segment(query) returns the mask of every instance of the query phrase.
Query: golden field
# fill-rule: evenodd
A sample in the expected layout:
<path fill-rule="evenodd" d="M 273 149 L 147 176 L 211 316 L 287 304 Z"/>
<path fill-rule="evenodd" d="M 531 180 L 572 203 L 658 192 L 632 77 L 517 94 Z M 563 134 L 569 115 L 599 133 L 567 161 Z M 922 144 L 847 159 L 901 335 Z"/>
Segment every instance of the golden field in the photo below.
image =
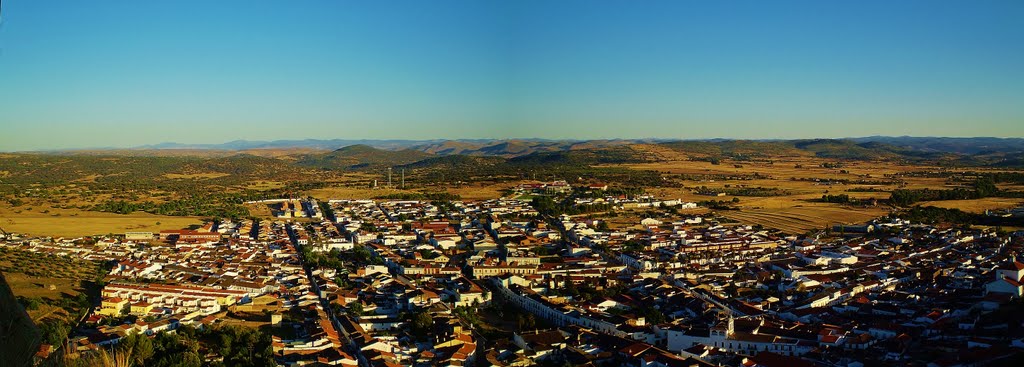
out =
<path fill-rule="evenodd" d="M 73 297 L 83 292 L 79 280 L 75 279 L 40 277 L 35 277 L 20 273 L 5 273 L 4 275 L 14 295 L 28 298 L 51 299 L 59 299 L 63 297 Z M 42 321 L 51 318 L 64 319 L 68 315 L 67 311 L 55 306 L 45 304 L 41 304 L 37 310 L 28 310 L 29 316 L 37 324 Z M 55 289 L 50 289 L 51 285 Z"/>
<path fill-rule="evenodd" d="M 28 205 L 13 208 L 5 203 L 0 208 L 0 227 L 6 231 L 41 236 L 68 237 L 75 237 L 109 233 L 122 234 L 127 231 L 148 231 L 157 232 L 162 229 L 180 229 L 193 225 L 202 224 L 202 219 L 198 217 L 182 217 L 162 216 L 139 212 L 125 215 L 76 209 L 63 209 L 47 207 L 32 207 Z"/>
<path fill-rule="evenodd" d="M 1016 198 L 996 198 L 986 198 L 970 200 L 957 200 L 935 201 L 922 202 L 920 205 L 925 206 L 932 206 L 950 209 L 958 209 L 966 212 L 975 213 L 983 213 L 987 210 L 1007 209 L 1017 207 L 1024 205 L 1024 199 Z"/>
<path fill-rule="evenodd" d="M 73 258 L 9 249 L 4 249 L 0 258 L 0 270 L 15 296 L 29 299 L 35 307 L 27 307 L 28 316 L 36 323 L 64 320 L 72 324 L 78 320 L 72 320 L 72 313 L 81 312 L 81 303 L 74 301 L 96 285 L 95 280 L 104 272 L 97 264 Z"/>
<path fill-rule="evenodd" d="M 812 157 L 787 157 L 764 161 L 722 162 L 716 165 L 709 162 L 687 160 L 680 156 L 670 156 L 676 159 L 662 162 L 622 165 L 629 168 L 657 171 L 668 177 L 679 177 L 680 188 L 652 188 L 647 191 L 662 198 L 678 198 L 689 201 L 722 200 L 729 202 L 738 197 L 739 211 L 717 211 L 720 215 L 748 224 L 758 224 L 792 233 L 799 233 L 843 223 L 859 223 L 888 213 L 893 209 L 881 204 L 874 206 L 854 206 L 820 202 L 821 196 L 845 194 L 857 199 L 887 199 L 892 190 L 900 188 L 917 188 L 947 189 L 952 187 L 945 178 L 915 177 L 909 173 L 942 171 L 940 167 L 924 165 L 912 165 L 889 162 L 857 161 L 842 161 L 842 168 L 824 168 L 823 163 L 837 162 L 837 160 Z M 925 206 L 930 205 L 979 213 L 987 209 L 1001 209 L 1019 205 L 1021 199 L 995 198 L 920 203 Z M 763 197 L 745 196 L 728 196 L 718 197 L 694 194 L 695 188 L 704 186 L 711 189 L 748 188 L 764 187 L 785 190 L 784 195 Z M 692 179 L 701 176 L 720 175 L 749 178 L 756 174 L 763 177 L 752 179 Z M 902 187 L 895 183 L 874 184 L 838 182 L 843 181 L 885 181 L 898 180 L 904 183 Z M 877 191 L 862 191 L 870 188 Z"/>

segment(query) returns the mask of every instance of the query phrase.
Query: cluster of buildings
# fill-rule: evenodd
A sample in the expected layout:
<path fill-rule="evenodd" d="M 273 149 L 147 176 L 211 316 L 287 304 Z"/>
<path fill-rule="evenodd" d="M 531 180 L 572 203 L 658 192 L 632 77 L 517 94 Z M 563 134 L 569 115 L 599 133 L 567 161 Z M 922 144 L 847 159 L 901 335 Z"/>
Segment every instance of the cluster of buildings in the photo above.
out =
<path fill-rule="evenodd" d="M 82 351 L 110 344 L 131 333 L 151 334 L 189 324 L 207 328 L 221 324 L 261 322 L 272 325 L 275 357 L 280 365 L 439 366 L 617 365 L 630 366 L 859 366 L 885 364 L 948 366 L 1003 362 L 1024 351 L 1022 299 L 1024 291 L 1024 233 L 928 226 L 897 219 L 877 220 L 828 235 L 790 235 L 756 226 L 722 223 L 714 217 L 682 214 L 668 208 L 690 207 L 681 201 L 591 195 L 576 204 L 605 203 L 649 216 L 613 225 L 600 215 L 542 216 L 526 201 L 505 198 L 485 201 L 330 200 L 327 214 L 313 201 L 302 221 L 247 221 L 210 223 L 198 229 L 126 234 L 122 237 L 98 239 L 92 248 L 75 245 L 74 239 L 9 238 L 0 243 L 25 249 L 114 262 L 101 293 L 102 300 L 72 340 Z M 517 187 L 535 194 L 560 195 L 563 182 Z"/>
<path fill-rule="evenodd" d="M 1024 233 L 998 234 L 994 231 L 938 228 L 896 220 L 868 224 L 875 231 L 832 238 L 787 236 L 746 226 L 724 226 L 713 222 L 700 225 L 696 218 L 668 221 L 647 218 L 629 229 L 599 231 L 594 220 L 581 221 L 564 217 L 560 220 L 573 247 L 563 251 L 563 258 L 589 251 L 626 266 L 625 270 L 600 277 L 576 277 L 565 280 L 590 289 L 619 288 L 595 297 L 566 297 L 567 284 L 555 276 L 507 274 L 488 279 L 498 291 L 496 299 L 515 305 L 565 331 L 576 327 L 627 339 L 680 356 L 716 365 L 749 365 L 760 359 L 759 363 L 861 366 L 865 363 L 897 364 L 918 363 L 939 366 L 1002 362 L 1024 351 L 1024 334 L 1006 332 L 1024 317 L 1005 318 L 1005 312 L 1019 309 L 1019 299 L 1024 293 L 1024 263 L 1016 257 L 1024 243 Z M 543 358 L 580 362 L 565 350 Z"/>
<path fill-rule="evenodd" d="M 100 302 L 70 337 L 69 344 L 81 351 L 93 350 L 116 343 L 128 335 L 139 333 L 150 335 L 164 331 L 172 331 L 184 324 L 201 328 L 222 325 L 270 325 L 275 357 L 282 365 L 310 365 L 318 363 L 356 366 L 358 361 L 346 351 L 326 303 L 317 294 L 314 278 L 303 265 L 295 234 L 302 226 L 296 223 L 245 220 L 237 222 L 208 223 L 200 229 L 162 231 L 157 234 L 134 233 L 121 237 L 100 238 L 92 248 L 75 245 L 74 239 L 40 239 L 9 245 L 26 249 L 113 263 L 100 294 Z"/>
<path fill-rule="evenodd" d="M 508 340 L 482 342 L 475 357 L 491 365 L 619 363 L 647 366 L 694 365 L 843 365 L 915 363 L 946 365 L 997 361 L 1020 352 L 1024 342 L 1000 335 L 1013 321 L 1000 320 L 995 312 L 1010 306 L 1024 294 L 1024 264 L 1015 257 L 1023 243 L 1021 234 L 999 234 L 995 231 L 932 227 L 895 219 L 868 223 L 832 237 L 792 236 L 754 226 L 724 224 L 697 216 L 642 218 L 633 225 L 612 229 L 598 216 L 544 218 L 514 214 L 517 202 L 455 203 L 444 211 L 424 202 L 384 203 L 338 202 L 339 226 L 372 232 L 358 234 L 388 270 L 377 275 L 410 282 L 414 297 L 384 302 L 380 293 L 360 309 L 386 310 L 391 303 L 456 305 L 465 297 L 450 281 L 471 282 L 491 295 L 478 301 L 496 309 L 515 309 L 537 318 L 546 328 L 514 331 Z"/>

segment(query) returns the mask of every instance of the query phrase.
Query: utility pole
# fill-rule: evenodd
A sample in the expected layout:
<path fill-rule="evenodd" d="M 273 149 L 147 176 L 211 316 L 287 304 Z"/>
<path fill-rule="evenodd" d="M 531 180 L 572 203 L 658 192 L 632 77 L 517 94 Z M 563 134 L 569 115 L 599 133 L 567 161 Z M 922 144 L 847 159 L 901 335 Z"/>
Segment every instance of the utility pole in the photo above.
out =
<path fill-rule="evenodd" d="M 404 189 L 405 189 L 405 172 L 404 167 L 401 171 L 401 188 Z"/>
<path fill-rule="evenodd" d="M 392 188 L 392 168 L 389 167 L 387 171 L 388 177 L 388 188 Z"/>

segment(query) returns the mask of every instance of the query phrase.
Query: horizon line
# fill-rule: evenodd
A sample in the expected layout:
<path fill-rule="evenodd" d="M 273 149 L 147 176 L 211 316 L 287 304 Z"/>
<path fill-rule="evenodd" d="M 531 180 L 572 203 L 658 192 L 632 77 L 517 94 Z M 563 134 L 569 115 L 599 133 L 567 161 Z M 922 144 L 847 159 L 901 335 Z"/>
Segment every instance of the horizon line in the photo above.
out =
<path fill-rule="evenodd" d="M 385 138 L 325 138 L 321 139 L 313 138 L 305 138 L 262 140 L 237 139 L 218 143 L 185 143 L 169 141 L 132 146 L 127 146 L 48 148 L 29 150 L 0 150 L 3 153 L 66 153 L 93 151 L 195 150 L 224 151 L 236 151 L 266 149 L 304 148 L 300 145 L 286 145 L 275 147 L 230 148 L 222 147 L 216 147 L 233 143 L 268 144 L 290 142 L 328 142 L 332 141 L 363 142 L 423 143 L 434 142 L 465 141 L 481 141 L 492 142 L 515 141 L 572 142 L 613 141 L 697 142 L 718 141 L 789 141 L 812 140 L 848 140 L 878 138 L 943 139 L 999 139 L 1003 140 L 1024 139 L 1023 137 L 973 136 L 867 135 L 863 136 L 829 137 L 785 138 L 744 138 L 724 137 L 702 138 L 660 138 L 654 137 L 632 138 L 596 138 L 590 139 L 568 138 L 548 138 L 526 137 L 504 138 L 443 138 L 421 139 Z M 359 143 L 339 146 L 335 149 L 358 144 Z M 161 145 L 177 145 L 179 146 L 157 147 Z"/>

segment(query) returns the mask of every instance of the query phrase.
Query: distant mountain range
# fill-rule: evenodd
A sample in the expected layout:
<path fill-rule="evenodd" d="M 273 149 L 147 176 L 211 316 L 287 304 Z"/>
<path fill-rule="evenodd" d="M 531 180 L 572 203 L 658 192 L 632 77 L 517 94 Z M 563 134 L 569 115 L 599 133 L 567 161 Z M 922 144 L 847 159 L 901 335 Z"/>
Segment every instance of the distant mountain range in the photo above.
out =
<path fill-rule="evenodd" d="M 882 143 L 910 150 L 951 153 L 972 154 L 1014 153 L 1024 152 L 1024 138 L 1002 138 L 986 137 L 964 138 L 938 137 L 914 137 L 904 136 L 898 137 L 873 136 L 848 139 L 860 143 L 869 142 Z"/>
<path fill-rule="evenodd" d="M 972 138 L 859 138 L 850 139 L 755 140 L 651 141 L 627 140 L 563 141 L 527 140 L 408 142 L 397 145 L 390 141 L 382 146 L 356 144 L 325 152 L 308 152 L 293 155 L 296 164 L 313 168 L 359 170 L 391 167 L 414 168 L 464 168 L 502 164 L 518 167 L 560 166 L 585 166 L 599 164 L 634 163 L 681 159 L 770 159 L 780 157 L 811 156 L 828 159 L 928 161 L 967 165 L 1020 166 L 1024 161 L 1024 139 L 978 138 L 978 146 L 971 146 Z"/>
<path fill-rule="evenodd" d="M 695 146 L 728 145 L 732 142 L 755 142 L 773 145 L 782 142 L 802 143 L 807 145 L 848 141 L 856 143 L 866 149 L 874 149 L 868 143 L 881 143 L 899 150 L 936 153 L 983 154 L 1024 152 L 1024 138 L 966 137 L 910 137 L 871 136 L 865 137 L 838 139 L 794 139 L 790 140 L 776 139 L 752 140 L 724 139 L 698 139 L 690 140 L 666 139 L 561 140 L 537 139 L 478 139 L 432 140 L 318 139 L 261 141 L 238 140 L 217 144 L 189 144 L 170 142 L 135 147 L 131 150 L 152 150 L 175 149 L 198 150 L 242 150 L 299 148 L 333 150 L 349 146 L 362 145 L 385 150 L 398 150 L 409 149 L 437 155 L 449 155 L 453 154 L 510 157 L 542 152 L 589 149 L 635 144 L 665 143 L 681 145 L 691 144 Z"/>
<path fill-rule="evenodd" d="M 349 146 L 362 145 L 385 150 L 394 150 L 411 149 L 433 154 L 445 155 L 452 154 L 509 156 L 524 155 L 539 151 L 557 151 L 575 149 L 582 149 L 640 143 L 652 143 L 670 141 L 670 139 L 629 139 L 595 140 L 499 139 L 412 140 L 334 139 L 327 140 L 315 139 L 305 139 L 301 140 L 285 140 L 263 141 L 238 140 L 217 144 L 189 144 L 170 142 L 135 147 L 130 150 L 161 150 L 166 149 L 205 150 L 236 150 L 305 148 L 333 150 Z"/>
<path fill-rule="evenodd" d="M 164 143 L 127 149 L 101 149 L 57 151 L 66 154 L 161 156 L 192 156 L 225 157 L 244 154 L 288 161 L 300 166 L 315 168 L 352 170 L 392 167 L 461 167 L 486 166 L 500 162 L 521 166 L 572 164 L 628 163 L 677 159 L 767 159 L 785 156 L 812 156 L 831 159 L 869 159 L 929 161 L 961 165 L 984 165 L 1004 167 L 1024 167 L 1024 138 L 1001 138 L 897 137 L 874 136 L 844 139 L 743 140 L 719 139 L 691 140 L 647 139 L 582 140 L 514 139 L 404 140 L 374 140 L 318 139 L 259 141 L 238 140 L 220 144 L 194 144 Z"/>

